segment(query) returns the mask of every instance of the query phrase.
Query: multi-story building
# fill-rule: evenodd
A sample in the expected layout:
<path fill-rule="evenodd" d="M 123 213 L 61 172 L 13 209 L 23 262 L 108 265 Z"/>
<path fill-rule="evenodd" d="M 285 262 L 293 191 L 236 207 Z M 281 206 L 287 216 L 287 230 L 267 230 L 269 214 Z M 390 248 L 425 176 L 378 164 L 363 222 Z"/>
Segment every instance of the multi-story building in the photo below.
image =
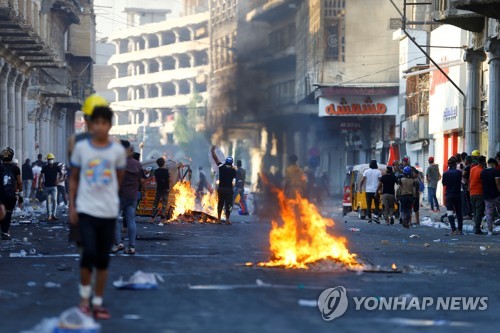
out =
<path fill-rule="evenodd" d="M 271 155 L 263 160 L 266 170 L 271 164 L 281 170 L 287 165 L 287 156 L 293 153 L 298 154 L 301 165 L 313 170 L 319 167 L 330 174 L 332 193 L 340 192 L 346 165 L 363 163 L 373 158 L 386 163 L 390 144 L 395 138 L 395 118 L 398 111 L 398 56 L 398 44 L 392 40 L 393 31 L 399 27 L 393 25 L 392 7 L 389 1 L 375 0 L 371 6 L 378 9 L 367 14 L 366 2 L 361 1 L 329 0 L 286 1 L 263 0 L 252 2 L 252 9 L 247 16 L 247 21 L 252 23 L 261 22 L 265 24 L 252 27 L 255 35 L 259 31 L 265 35 L 265 43 L 252 52 L 253 59 L 251 66 L 263 73 L 260 80 L 249 88 L 255 98 L 253 106 L 261 112 L 252 111 L 263 128 L 261 138 L 264 154 Z M 237 49 L 242 45 L 238 40 Z"/>
<path fill-rule="evenodd" d="M 74 133 L 74 112 L 79 110 L 84 96 L 92 92 L 92 66 L 95 55 L 95 21 L 92 0 L 65 0 L 50 2 L 43 2 L 32 0 L 1 0 L 0 5 L 0 134 L 0 146 L 14 148 L 17 159 L 34 158 L 37 153 L 55 153 L 58 160 L 66 160 L 66 140 L 60 140 Z"/>
<path fill-rule="evenodd" d="M 500 75 L 500 49 L 499 34 L 500 1 L 446 0 L 432 0 L 433 19 L 441 23 L 453 25 L 468 32 L 466 41 L 467 47 L 463 59 L 467 65 L 466 81 L 460 87 L 466 97 L 463 109 L 464 126 L 462 146 L 456 144 L 457 139 L 453 136 L 449 137 L 446 143 L 446 155 L 450 155 L 462 149 L 469 152 L 474 149 L 480 149 L 483 154 L 492 157 L 500 150 L 500 85 L 499 81 Z M 440 111 L 444 114 L 449 114 L 448 109 L 454 105 L 447 105 L 445 109 Z"/>
<path fill-rule="evenodd" d="M 165 145 L 174 143 L 174 117 L 176 112 L 183 112 L 194 100 L 198 108 L 205 108 L 207 99 L 208 57 L 209 44 L 208 31 L 208 12 L 188 16 L 165 20 L 165 13 L 160 13 L 164 17 L 152 17 L 151 19 L 159 22 L 140 25 L 112 33 L 109 37 L 109 41 L 115 44 L 116 52 L 107 62 L 115 69 L 115 78 L 110 81 L 108 88 L 114 90 L 115 98 L 111 105 L 117 116 L 111 134 L 129 137 L 143 148 L 143 160 L 164 155 Z M 141 14 L 136 8 L 134 12 Z"/>

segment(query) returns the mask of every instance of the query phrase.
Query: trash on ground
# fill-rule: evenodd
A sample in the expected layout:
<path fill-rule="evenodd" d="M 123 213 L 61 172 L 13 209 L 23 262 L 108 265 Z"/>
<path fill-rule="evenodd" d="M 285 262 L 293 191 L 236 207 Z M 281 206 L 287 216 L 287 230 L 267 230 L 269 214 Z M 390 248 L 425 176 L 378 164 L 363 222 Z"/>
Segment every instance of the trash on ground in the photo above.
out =
<path fill-rule="evenodd" d="M 387 240 L 381 240 L 381 244 L 385 245 L 389 244 L 389 241 Z"/>
<path fill-rule="evenodd" d="M 419 236 L 414 234 L 413 234 L 408 237 L 410 238 L 419 238 Z"/>
<path fill-rule="evenodd" d="M 20 332 L 23 333 L 100 333 L 101 326 L 91 317 L 85 314 L 77 307 L 72 307 L 62 313 L 59 317 L 45 318 L 38 324 L 30 330 Z"/>
<path fill-rule="evenodd" d="M 361 230 L 358 228 L 349 228 L 349 231 L 354 232 L 358 232 Z"/>
<path fill-rule="evenodd" d="M 23 242 L 27 243 L 28 242 L 28 238 L 26 237 L 24 237 L 23 240 Z"/>
<path fill-rule="evenodd" d="M 14 292 L 12 292 L 5 290 L 0 290 L 0 300 L 4 300 L 13 299 L 18 297 L 18 294 Z"/>
<path fill-rule="evenodd" d="M 479 247 L 481 251 L 486 251 L 486 247 L 485 246 L 481 246 Z"/>
<path fill-rule="evenodd" d="M 298 300 L 298 306 L 313 307 L 317 307 L 318 305 L 318 301 L 316 300 L 306 300 L 302 299 Z"/>
<path fill-rule="evenodd" d="M 31 287 L 35 287 L 37 284 L 37 283 L 33 281 L 29 281 L 28 283 L 27 281 L 27 286 Z"/>
<path fill-rule="evenodd" d="M 424 243 L 424 247 L 430 247 L 430 244 L 428 243 Z"/>
<path fill-rule="evenodd" d="M 141 316 L 133 314 L 126 314 L 122 317 L 125 319 L 132 320 L 137 320 L 141 319 Z"/>
<path fill-rule="evenodd" d="M 121 276 L 119 280 L 113 282 L 114 286 L 119 289 L 130 289 L 134 290 L 151 289 L 156 289 L 158 286 L 158 281 L 164 282 L 163 278 L 159 274 L 155 273 L 147 273 L 140 271 L 136 271 L 126 282 Z"/>
<path fill-rule="evenodd" d="M 59 288 L 62 286 L 58 283 L 50 282 L 51 281 L 44 283 L 44 287 L 48 289 L 54 289 Z"/>

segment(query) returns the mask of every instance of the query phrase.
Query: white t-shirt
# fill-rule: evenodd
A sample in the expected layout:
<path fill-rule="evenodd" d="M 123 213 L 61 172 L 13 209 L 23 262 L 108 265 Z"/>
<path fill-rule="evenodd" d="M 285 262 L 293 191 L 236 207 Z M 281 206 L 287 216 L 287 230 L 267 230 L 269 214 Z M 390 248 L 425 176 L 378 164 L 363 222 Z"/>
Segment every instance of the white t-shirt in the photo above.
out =
<path fill-rule="evenodd" d="M 118 143 L 111 140 L 107 147 L 94 147 L 89 139 L 77 142 L 74 148 L 71 158 L 71 165 L 80 169 L 79 183 L 76 200 L 76 209 L 78 213 L 82 213 L 101 218 L 116 218 L 119 213 L 119 202 L 117 173 L 117 169 L 124 169 L 126 165 L 126 154 L 124 148 Z"/>
<path fill-rule="evenodd" d="M 363 172 L 363 176 L 366 177 L 366 192 L 371 193 L 376 193 L 379 182 L 380 177 L 381 178 L 382 174 L 380 170 L 376 169 L 370 169 L 372 168 L 368 169 Z"/>

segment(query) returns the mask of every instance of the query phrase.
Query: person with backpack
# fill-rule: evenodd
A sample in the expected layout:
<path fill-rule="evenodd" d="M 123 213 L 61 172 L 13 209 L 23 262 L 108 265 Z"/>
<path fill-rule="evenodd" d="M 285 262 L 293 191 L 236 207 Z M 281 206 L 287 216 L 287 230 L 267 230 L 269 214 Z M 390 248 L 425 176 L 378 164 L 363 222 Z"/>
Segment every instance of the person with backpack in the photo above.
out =
<path fill-rule="evenodd" d="M 414 200 L 416 193 L 416 180 L 412 176 L 412 170 L 410 166 L 403 167 L 403 177 L 400 179 L 399 184 L 397 191 L 397 199 L 400 203 L 400 208 L 402 220 L 403 227 L 409 228 L 411 223 L 411 213 L 412 203 Z"/>
<path fill-rule="evenodd" d="M 4 170 L 3 175 L 3 201 L 6 210 L 5 217 L 1 223 L 1 240 L 12 240 L 9 232 L 13 211 L 17 202 L 22 204 L 23 200 L 22 193 L 23 189 L 22 188 L 21 172 L 18 166 L 15 166 L 12 162 L 14 156 L 14 152 L 9 146 L 0 153 L 3 163 Z"/>
<path fill-rule="evenodd" d="M 462 172 L 457 169 L 458 162 L 455 157 L 451 157 L 448 161 L 448 171 L 444 172 L 442 179 L 442 184 L 445 188 L 446 213 L 452 230 L 452 235 L 463 235 L 463 218 L 461 194 L 462 186 Z M 455 220 L 455 213 L 456 215 L 456 219 L 458 223 L 458 229 Z"/>
<path fill-rule="evenodd" d="M 170 182 L 169 171 L 165 166 L 166 162 L 164 158 L 160 157 L 162 158 L 158 158 L 156 162 L 159 168 L 154 171 L 155 180 L 157 185 L 155 198 L 152 211 L 151 222 L 153 222 L 159 211 L 158 207 L 160 200 L 162 205 L 161 210 L 161 218 L 162 220 L 166 219 L 167 213 L 166 211 L 169 193 L 170 186 Z"/>

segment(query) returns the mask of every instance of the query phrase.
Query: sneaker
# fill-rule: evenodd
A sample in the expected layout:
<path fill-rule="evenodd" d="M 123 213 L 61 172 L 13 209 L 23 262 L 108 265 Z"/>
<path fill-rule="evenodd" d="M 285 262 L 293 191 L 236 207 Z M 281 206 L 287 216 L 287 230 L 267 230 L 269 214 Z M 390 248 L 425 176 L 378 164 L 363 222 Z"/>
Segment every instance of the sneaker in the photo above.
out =
<path fill-rule="evenodd" d="M 113 254 L 118 252 L 124 250 L 125 248 L 123 243 L 119 243 L 121 244 L 114 245 L 111 250 L 111 254 L 112 252 Z"/>
<path fill-rule="evenodd" d="M 1 239 L 4 240 L 10 240 L 12 239 L 10 235 L 10 234 L 2 232 L 1 235 Z"/>
<path fill-rule="evenodd" d="M 54 221 L 59 219 L 54 215 L 52 215 L 52 220 L 54 220 Z"/>
<path fill-rule="evenodd" d="M 101 306 L 97 307 L 94 306 L 93 310 L 93 314 L 95 319 L 108 320 L 111 318 L 109 311 Z"/>
<path fill-rule="evenodd" d="M 123 252 L 126 254 L 131 255 L 135 255 L 136 253 L 136 251 L 134 247 L 130 247 Z"/>

